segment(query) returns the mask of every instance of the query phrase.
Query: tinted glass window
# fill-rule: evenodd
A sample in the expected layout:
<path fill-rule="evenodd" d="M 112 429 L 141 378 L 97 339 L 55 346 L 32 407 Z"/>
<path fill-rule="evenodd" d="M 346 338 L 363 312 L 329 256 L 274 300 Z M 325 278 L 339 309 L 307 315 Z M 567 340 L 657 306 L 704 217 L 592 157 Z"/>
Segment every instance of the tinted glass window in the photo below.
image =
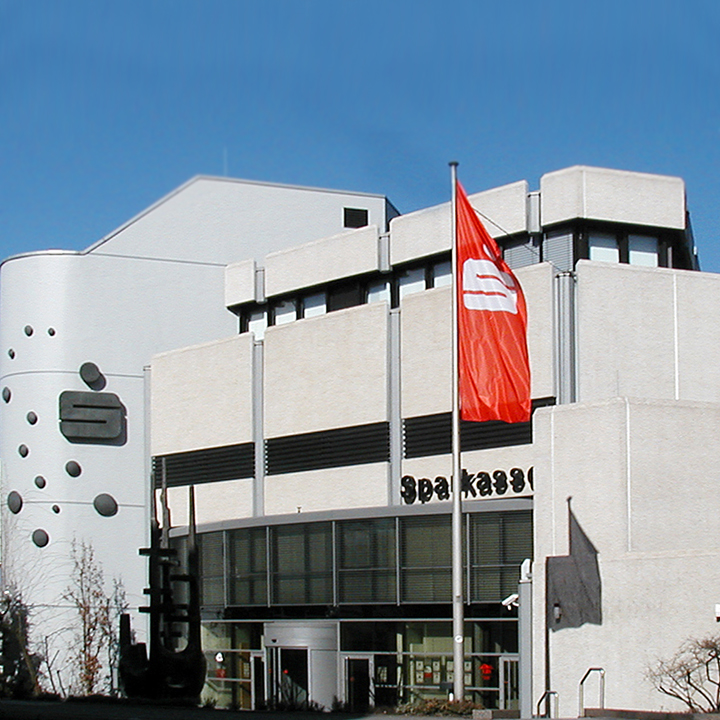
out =
<path fill-rule="evenodd" d="M 349 228 L 360 228 L 368 225 L 368 209 L 350 208 L 344 208 L 344 227 Z"/>

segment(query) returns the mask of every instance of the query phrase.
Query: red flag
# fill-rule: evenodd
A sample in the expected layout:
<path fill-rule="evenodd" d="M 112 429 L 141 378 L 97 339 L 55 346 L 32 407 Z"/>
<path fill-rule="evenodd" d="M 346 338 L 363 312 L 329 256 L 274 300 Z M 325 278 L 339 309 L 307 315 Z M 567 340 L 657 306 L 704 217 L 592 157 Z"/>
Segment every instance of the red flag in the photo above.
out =
<path fill-rule="evenodd" d="M 458 181 L 457 186 L 457 262 L 459 381 L 461 419 L 475 421 L 501 420 L 510 423 L 529 421 L 531 414 L 530 375 L 526 335 L 527 313 L 525 299 L 518 280 L 504 260 L 496 242 L 486 231 Z"/>

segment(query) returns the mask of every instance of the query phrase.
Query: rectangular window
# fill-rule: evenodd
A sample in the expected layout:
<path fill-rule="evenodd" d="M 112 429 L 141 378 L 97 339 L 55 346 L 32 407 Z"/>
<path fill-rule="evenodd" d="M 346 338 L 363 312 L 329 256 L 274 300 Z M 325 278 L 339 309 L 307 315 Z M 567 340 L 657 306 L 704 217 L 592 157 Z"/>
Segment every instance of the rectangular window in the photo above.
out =
<path fill-rule="evenodd" d="M 391 298 L 390 289 L 390 282 L 387 280 L 380 280 L 368 283 L 366 291 L 367 302 L 370 303 L 380 302 L 384 301 L 390 303 Z"/>
<path fill-rule="evenodd" d="M 332 569 L 332 523 L 312 523 L 273 528 L 271 534 L 273 604 L 333 604 Z"/>
<path fill-rule="evenodd" d="M 201 583 L 201 603 L 205 606 L 224 606 L 225 602 L 224 593 L 224 545 L 222 532 L 204 533 L 198 537 Z"/>
<path fill-rule="evenodd" d="M 403 624 L 394 622 L 376 622 L 345 622 L 340 624 L 340 638 L 341 650 L 347 652 L 397 652 L 397 635 Z"/>
<path fill-rule="evenodd" d="M 574 266 L 574 241 L 573 232 L 566 230 L 556 230 L 547 233 L 543 242 L 543 259 L 551 264 L 559 271 L 571 271 Z"/>
<path fill-rule="evenodd" d="M 628 235 L 629 264 L 634 265 L 648 267 L 658 267 L 658 241 L 656 237 L 640 235 Z"/>
<path fill-rule="evenodd" d="M 417 267 L 404 270 L 398 274 L 398 285 L 399 299 L 402 300 L 405 296 L 426 290 L 425 267 Z"/>
<path fill-rule="evenodd" d="M 451 602 L 451 515 L 435 515 L 433 516 L 405 518 L 401 519 L 401 540 L 400 544 L 401 560 L 401 602 Z"/>
<path fill-rule="evenodd" d="M 228 533 L 229 571 L 229 582 L 230 604 L 239 605 L 265 605 L 267 601 L 267 575 L 266 532 L 265 527 L 233 530 Z"/>
<path fill-rule="evenodd" d="M 294 299 L 287 299 L 276 302 L 273 307 L 273 315 L 274 325 L 282 325 L 293 321 L 297 319 L 297 307 Z"/>
<path fill-rule="evenodd" d="M 351 521 L 338 523 L 338 531 L 339 557 L 338 562 L 339 602 L 344 603 L 396 602 L 395 555 L 395 519 L 379 519 L 377 520 Z"/>
<path fill-rule="evenodd" d="M 344 228 L 358 228 L 368 226 L 368 209 L 352 208 L 344 208 Z"/>
<path fill-rule="evenodd" d="M 510 513 L 500 512 L 471 514 L 471 602 L 499 602 L 509 595 L 517 591 L 520 565 L 524 559 L 533 557 L 532 534 L 532 518 L 531 511 L 518 511 Z"/>
<path fill-rule="evenodd" d="M 589 252 L 589 259 L 591 260 L 616 263 L 620 262 L 620 258 L 619 247 L 617 238 L 614 234 L 593 232 L 589 234 L 588 240 Z"/>
<path fill-rule="evenodd" d="M 364 294 L 358 280 L 350 280 L 332 285 L 328 290 L 328 311 L 330 312 L 362 304 Z"/>
<path fill-rule="evenodd" d="M 434 264 L 431 269 L 432 287 L 436 288 L 437 287 L 447 286 L 452 284 L 452 269 L 451 260 L 439 262 Z"/>
<path fill-rule="evenodd" d="M 304 318 L 314 317 L 326 314 L 326 296 L 325 292 L 320 292 L 305 296 L 302 300 L 302 314 Z"/>

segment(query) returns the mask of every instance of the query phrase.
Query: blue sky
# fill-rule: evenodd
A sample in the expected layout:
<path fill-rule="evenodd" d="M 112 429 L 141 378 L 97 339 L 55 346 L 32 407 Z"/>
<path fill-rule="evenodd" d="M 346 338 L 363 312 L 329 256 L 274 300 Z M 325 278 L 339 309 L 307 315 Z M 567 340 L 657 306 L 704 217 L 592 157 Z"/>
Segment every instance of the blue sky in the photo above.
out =
<path fill-rule="evenodd" d="M 541 174 L 577 163 L 683 176 L 703 269 L 720 273 L 720 4 L 715 0 L 532 1 L 398 0 L 155 0 L 112 2 L 100 0 L 0 0 L 0 256 L 47 248 L 83 249 L 197 173 L 288 183 L 383 193 L 404 213 L 449 199 L 448 160 L 458 159 L 463 184 L 471 193 L 524 178 L 536 189 Z"/>

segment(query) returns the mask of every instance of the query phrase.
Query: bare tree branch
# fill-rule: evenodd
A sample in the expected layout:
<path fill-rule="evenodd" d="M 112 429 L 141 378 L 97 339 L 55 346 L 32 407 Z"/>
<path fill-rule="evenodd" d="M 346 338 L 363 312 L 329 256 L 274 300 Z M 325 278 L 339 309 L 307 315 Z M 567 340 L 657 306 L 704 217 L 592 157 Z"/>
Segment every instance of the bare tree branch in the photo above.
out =
<path fill-rule="evenodd" d="M 712 636 L 701 639 L 688 639 L 670 659 L 657 661 L 646 673 L 647 677 L 658 691 L 683 703 L 692 712 L 714 713 L 720 711 L 720 636 Z"/>

